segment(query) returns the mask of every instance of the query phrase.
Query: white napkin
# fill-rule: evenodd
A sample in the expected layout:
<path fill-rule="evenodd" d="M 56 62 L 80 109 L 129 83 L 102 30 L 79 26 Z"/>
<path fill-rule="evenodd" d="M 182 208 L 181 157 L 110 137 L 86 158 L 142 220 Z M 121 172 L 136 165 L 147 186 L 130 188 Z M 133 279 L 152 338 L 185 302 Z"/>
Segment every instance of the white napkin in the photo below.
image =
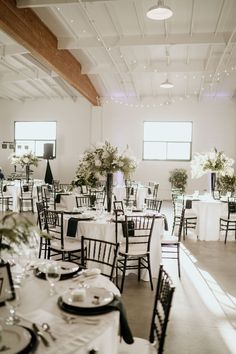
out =
<path fill-rule="evenodd" d="M 91 269 L 86 269 L 83 273 L 84 276 L 86 277 L 95 276 L 101 274 L 101 270 L 97 268 L 93 268 Z"/>

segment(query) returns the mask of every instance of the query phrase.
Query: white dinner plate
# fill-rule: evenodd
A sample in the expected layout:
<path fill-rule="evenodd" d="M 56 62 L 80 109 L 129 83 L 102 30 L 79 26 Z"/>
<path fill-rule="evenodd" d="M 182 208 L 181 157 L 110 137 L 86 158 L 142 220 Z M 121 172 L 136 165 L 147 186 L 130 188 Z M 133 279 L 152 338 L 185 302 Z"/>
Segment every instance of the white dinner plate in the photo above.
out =
<path fill-rule="evenodd" d="M 65 293 L 62 297 L 63 302 L 68 305 L 78 308 L 96 308 L 104 306 L 108 304 L 113 300 L 114 296 L 114 294 L 110 291 L 104 288 L 93 287 L 87 288 L 86 289 L 86 295 L 83 301 L 74 301 L 71 293 L 69 292 Z"/>
<path fill-rule="evenodd" d="M 2 339 L 0 342 L 0 352 L 4 353 L 5 354 L 16 354 L 20 352 L 26 348 L 30 343 L 32 339 L 30 332 L 26 329 L 22 327 L 14 325 L 4 325 L 1 334 Z M 5 348 L 4 350 L 2 349 Z"/>
<path fill-rule="evenodd" d="M 69 274 L 77 272 L 79 269 L 79 265 L 76 264 L 72 262 L 58 261 L 56 261 L 56 264 L 60 267 L 59 271 L 61 275 L 69 275 Z M 47 265 L 48 263 L 44 262 L 46 263 L 42 263 L 38 266 L 38 270 L 43 273 L 46 273 Z"/>

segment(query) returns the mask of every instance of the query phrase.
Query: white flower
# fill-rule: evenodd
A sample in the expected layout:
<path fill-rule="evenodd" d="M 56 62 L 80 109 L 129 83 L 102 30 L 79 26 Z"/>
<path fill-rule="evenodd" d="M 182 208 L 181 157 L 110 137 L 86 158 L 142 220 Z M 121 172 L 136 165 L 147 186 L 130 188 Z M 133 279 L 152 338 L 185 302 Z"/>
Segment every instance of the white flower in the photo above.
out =
<path fill-rule="evenodd" d="M 234 173 L 232 166 L 234 162 L 233 158 L 228 158 L 222 151 L 218 152 L 215 148 L 214 151 L 203 154 L 198 154 L 200 153 L 195 154 L 192 161 L 191 162 L 191 169 L 192 178 L 198 178 L 209 172 L 216 172 L 223 176 L 227 175 L 232 176 Z"/>
<path fill-rule="evenodd" d="M 96 167 L 100 167 L 102 164 L 100 160 L 99 159 L 95 159 L 95 161 L 94 162 Z"/>
<path fill-rule="evenodd" d="M 28 157 L 24 157 L 26 158 L 23 158 L 23 162 L 26 164 L 28 164 L 30 161 Z"/>
<path fill-rule="evenodd" d="M 102 176 L 106 176 L 108 172 L 109 173 L 113 173 L 119 171 L 123 172 L 126 178 L 134 171 L 137 165 L 136 160 L 131 158 L 131 157 L 119 154 L 117 147 L 111 145 L 109 142 L 105 141 L 105 143 L 98 143 L 93 147 L 85 152 L 82 156 L 79 161 L 79 165 L 76 172 L 76 177 L 73 182 L 78 185 L 82 184 L 95 185 Z"/>

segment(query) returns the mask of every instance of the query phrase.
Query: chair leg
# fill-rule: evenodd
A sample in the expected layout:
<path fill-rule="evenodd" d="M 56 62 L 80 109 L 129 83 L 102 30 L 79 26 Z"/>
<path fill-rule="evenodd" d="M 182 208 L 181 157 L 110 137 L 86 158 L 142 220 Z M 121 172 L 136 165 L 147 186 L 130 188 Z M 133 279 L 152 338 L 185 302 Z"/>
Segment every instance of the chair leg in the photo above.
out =
<path fill-rule="evenodd" d="M 153 292 L 153 284 L 152 279 L 151 268 L 150 255 L 147 256 L 148 266 L 149 277 L 150 281 L 151 289 Z"/>
<path fill-rule="evenodd" d="M 122 294 L 124 285 L 125 277 L 126 269 L 127 261 L 127 257 L 125 257 L 124 260 L 123 270 L 122 277 L 120 292 L 121 292 Z"/>
<path fill-rule="evenodd" d="M 175 221 L 176 221 L 174 217 L 174 219 L 172 229 L 171 235 L 175 234 L 174 233 L 175 225 Z"/>
<path fill-rule="evenodd" d="M 141 258 L 139 258 L 138 261 L 138 281 L 140 281 L 141 277 Z"/>
<path fill-rule="evenodd" d="M 180 263 L 180 247 L 178 243 L 177 248 L 177 256 L 178 270 L 178 274 L 179 278 L 181 278 Z"/>
<path fill-rule="evenodd" d="M 224 243 L 226 244 L 226 243 L 228 232 L 229 223 L 227 222 L 226 228 L 225 237 Z"/>

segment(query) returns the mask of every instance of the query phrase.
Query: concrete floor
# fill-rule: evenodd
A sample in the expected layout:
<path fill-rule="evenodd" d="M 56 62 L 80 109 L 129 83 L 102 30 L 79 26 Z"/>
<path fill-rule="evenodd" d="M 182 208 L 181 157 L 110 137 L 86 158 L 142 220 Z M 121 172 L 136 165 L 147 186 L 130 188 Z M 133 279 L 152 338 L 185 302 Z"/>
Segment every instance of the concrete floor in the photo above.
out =
<path fill-rule="evenodd" d="M 215 242 L 195 241 L 186 238 L 181 250 L 181 280 L 178 279 L 176 262 L 172 260 L 164 260 L 163 264 L 170 275 L 176 287 L 173 300 L 165 345 L 165 354 L 236 354 L 236 242 L 228 242 L 225 246 L 222 241 Z M 134 335 L 148 339 L 153 299 L 153 293 L 148 282 L 138 282 L 136 276 L 132 274 L 126 278 L 125 287 L 122 297 L 126 308 L 129 322 Z M 164 203 L 162 212 L 166 213 L 171 229 L 171 204 Z"/>

